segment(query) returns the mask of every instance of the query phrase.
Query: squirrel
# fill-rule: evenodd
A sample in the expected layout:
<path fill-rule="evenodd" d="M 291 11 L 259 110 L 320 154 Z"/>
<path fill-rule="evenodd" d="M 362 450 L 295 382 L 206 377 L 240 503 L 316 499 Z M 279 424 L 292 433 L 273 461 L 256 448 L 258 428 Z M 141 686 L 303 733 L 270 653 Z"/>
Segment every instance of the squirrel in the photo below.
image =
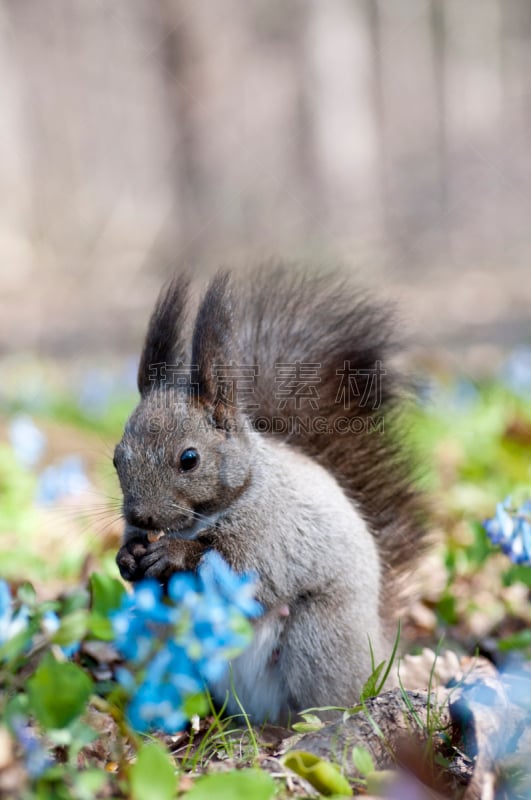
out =
<path fill-rule="evenodd" d="M 399 413 L 409 391 L 408 382 L 390 365 L 397 338 L 393 315 L 364 294 L 355 293 L 346 279 L 280 266 L 238 278 L 226 271 L 217 272 L 200 300 L 192 330 L 187 329 L 190 279 L 179 273 L 162 291 L 151 316 L 138 370 L 139 401 L 115 450 L 114 461 L 123 493 L 124 539 L 116 559 L 123 578 L 134 582 L 150 576 L 165 584 L 175 572 L 196 569 L 207 549 L 215 548 L 237 572 L 253 572 L 258 576 L 257 595 L 265 614 L 255 621 L 253 643 L 231 664 L 231 677 L 209 687 L 214 700 L 236 715 L 242 705 L 253 722 L 281 722 L 308 708 L 354 705 L 374 666 L 389 656 L 394 635 L 393 616 L 404 581 L 426 543 L 423 502 L 413 485 L 410 461 L 397 434 Z"/>

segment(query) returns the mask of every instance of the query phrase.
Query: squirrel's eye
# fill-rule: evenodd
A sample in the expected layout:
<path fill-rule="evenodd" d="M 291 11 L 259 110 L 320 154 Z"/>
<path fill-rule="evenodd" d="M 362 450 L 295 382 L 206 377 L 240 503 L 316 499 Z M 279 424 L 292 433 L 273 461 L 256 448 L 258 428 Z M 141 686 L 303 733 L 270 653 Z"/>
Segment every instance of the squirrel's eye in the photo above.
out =
<path fill-rule="evenodd" d="M 182 454 L 180 458 L 180 468 L 185 471 L 188 471 L 196 467 L 199 462 L 199 455 L 196 449 L 192 448 L 187 448 Z"/>

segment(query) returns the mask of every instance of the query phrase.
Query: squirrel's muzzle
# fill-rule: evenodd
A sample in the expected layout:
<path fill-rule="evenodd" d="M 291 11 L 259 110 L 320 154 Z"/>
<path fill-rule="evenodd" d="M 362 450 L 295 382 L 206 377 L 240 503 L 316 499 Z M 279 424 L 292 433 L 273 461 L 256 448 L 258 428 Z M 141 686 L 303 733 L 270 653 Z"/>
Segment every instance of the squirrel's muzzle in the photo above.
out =
<path fill-rule="evenodd" d="M 124 516 L 126 520 L 131 526 L 144 530 L 157 530 L 163 527 L 152 515 L 142 513 L 142 510 L 137 508 L 124 508 Z"/>

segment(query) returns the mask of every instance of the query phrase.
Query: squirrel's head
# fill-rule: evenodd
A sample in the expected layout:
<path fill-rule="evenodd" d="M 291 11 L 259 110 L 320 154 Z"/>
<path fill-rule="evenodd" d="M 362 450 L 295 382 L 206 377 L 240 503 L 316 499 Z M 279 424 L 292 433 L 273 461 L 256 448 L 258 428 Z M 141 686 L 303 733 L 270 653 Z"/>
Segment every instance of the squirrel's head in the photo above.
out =
<path fill-rule="evenodd" d="M 250 479 L 252 464 L 252 450 L 245 418 L 236 406 L 233 375 L 232 308 L 225 275 L 219 274 L 211 283 L 199 307 L 192 337 L 191 357 L 188 362 L 182 332 L 188 285 L 185 278 L 176 278 L 160 296 L 150 321 L 139 367 L 138 382 L 141 400 L 126 425 L 122 441 L 116 446 L 114 460 L 124 497 L 123 512 L 128 525 L 139 529 L 173 531 L 188 539 L 193 537 L 197 520 L 223 511 L 244 491 Z"/>

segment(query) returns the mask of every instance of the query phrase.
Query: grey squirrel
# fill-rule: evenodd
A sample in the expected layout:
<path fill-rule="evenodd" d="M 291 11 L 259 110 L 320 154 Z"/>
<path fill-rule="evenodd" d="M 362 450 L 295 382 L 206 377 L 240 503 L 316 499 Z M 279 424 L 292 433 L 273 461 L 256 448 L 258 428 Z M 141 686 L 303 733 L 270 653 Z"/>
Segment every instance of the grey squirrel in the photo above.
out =
<path fill-rule="evenodd" d="M 404 576 L 410 572 L 425 543 L 422 503 L 412 485 L 410 466 L 397 437 L 396 418 L 408 385 L 388 362 L 398 339 L 392 314 L 351 289 L 349 282 L 329 275 L 309 275 L 295 268 L 281 266 L 239 278 L 221 271 L 210 282 L 196 312 L 194 325 L 188 336 L 189 279 L 178 274 L 161 293 L 150 320 L 138 371 L 140 402 L 127 423 L 113 458 L 124 496 L 125 534 L 116 559 L 123 577 L 133 582 L 151 576 L 165 583 L 174 572 L 196 568 L 206 550 L 215 548 L 237 572 L 255 571 L 259 577 L 257 596 L 266 611 L 255 623 L 255 636 L 249 649 L 232 663 L 233 687 L 252 721 L 278 722 L 309 707 L 354 705 L 371 670 L 371 650 L 376 664 L 388 656 L 395 631 L 393 617 Z M 222 705 L 229 691 L 228 713 L 239 712 L 227 680 L 210 687 L 214 699 Z"/>

